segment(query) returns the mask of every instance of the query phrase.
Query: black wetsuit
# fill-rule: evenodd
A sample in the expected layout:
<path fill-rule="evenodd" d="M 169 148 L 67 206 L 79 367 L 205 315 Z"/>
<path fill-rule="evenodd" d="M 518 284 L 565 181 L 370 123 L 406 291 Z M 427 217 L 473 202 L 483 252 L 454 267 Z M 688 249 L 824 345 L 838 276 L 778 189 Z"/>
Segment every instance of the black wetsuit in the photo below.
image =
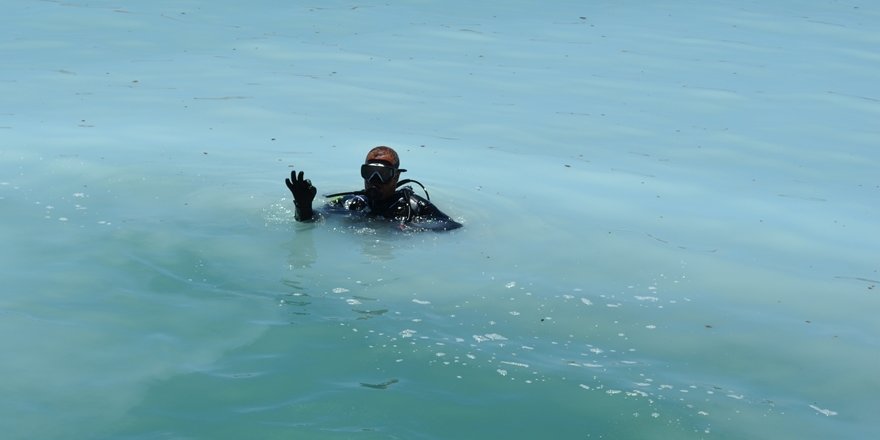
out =
<path fill-rule="evenodd" d="M 354 212 L 362 214 L 369 218 L 380 217 L 398 222 L 401 227 L 439 231 L 453 230 L 462 226 L 440 210 L 428 200 L 415 194 L 410 186 L 397 189 L 390 203 L 380 209 L 370 208 L 371 203 L 367 195 L 362 191 L 342 194 L 332 200 L 326 205 L 325 210 L 331 212 Z"/>

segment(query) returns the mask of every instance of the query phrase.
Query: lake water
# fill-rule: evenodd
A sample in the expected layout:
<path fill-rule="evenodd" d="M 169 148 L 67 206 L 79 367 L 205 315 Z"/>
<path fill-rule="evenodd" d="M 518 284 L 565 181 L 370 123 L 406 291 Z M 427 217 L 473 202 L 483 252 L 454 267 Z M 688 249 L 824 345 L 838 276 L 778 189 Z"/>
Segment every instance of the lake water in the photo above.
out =
<path fill-rule="evenodd" d="M 540 2 L 49 1 L 14 0 L 3 5 L 0 81 L 0 237 L 3 286 L 0 291 L 0 428 L 7 439 L 313 439 L 604 438 L 608 439 L 877 438 L 880 434 L 880 320 L 880 172 L 880 7 L 877 3 L 812 1 Z M 315 224 L 296 224 L 283 180 L 295 166 L 324 193 L 360 188 L 359 166 L 370 147 L 382 144 L 397 148 L 408 174 L 426 185 L 435 203 L 466 226 L 450 233 L 403 233 L 385 225 L 330 217 Z"/>

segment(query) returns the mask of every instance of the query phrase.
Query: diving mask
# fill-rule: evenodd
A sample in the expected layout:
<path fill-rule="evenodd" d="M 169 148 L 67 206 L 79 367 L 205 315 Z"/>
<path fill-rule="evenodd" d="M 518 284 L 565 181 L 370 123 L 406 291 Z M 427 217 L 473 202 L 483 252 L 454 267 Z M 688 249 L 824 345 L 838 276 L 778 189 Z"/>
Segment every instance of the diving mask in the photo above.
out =
<path fill-rule="evenodd" d="M 361 165 L 361 176 L 367 181 L 373 181 L 373 179 L 378 178 L 380 183 L 388 183 L 399 173 L 406 171 L 405 169 L 398 169 L 389 164 L 378 162 L 373 162 Z"/>

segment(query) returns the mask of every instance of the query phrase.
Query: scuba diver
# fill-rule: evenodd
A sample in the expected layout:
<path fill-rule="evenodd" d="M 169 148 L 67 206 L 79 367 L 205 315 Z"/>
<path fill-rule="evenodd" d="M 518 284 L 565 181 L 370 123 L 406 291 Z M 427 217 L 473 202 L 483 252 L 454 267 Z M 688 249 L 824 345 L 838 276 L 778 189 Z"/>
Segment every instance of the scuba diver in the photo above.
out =
<path fill-rule="evenodd" d="M 331 199 L 324 208 L 328 212 L 355 212 L 363 214 L 369 218 L 380 217 L 398 222 L 402 230 L 410 228 L 439 231 L 451 230 L 463 226 L 441 211 L 430 201 L 430 197 L 421 183 L 410 179 L 399 180 L 400 174 L 407 170 L 399 168 L 400 162 L 398 155 L 392 148 L 385 146 L 378 146 L 369 151 L 361 168 L 361 175 L 364 180 L 364 190 L 324 195 Z M 317 216 L 312 208 L 312 202 L 317 192 L 310 180 L 304 178 L 302 170 L 298 174 L 294 169 L 286 183 L 293 196 L 295 209 L 295 220 L 302 222 L 311 221 Z M 415 194 L 411 186 L 403 186 L 409 183 L 415 183 L 425 191 L 425 198 Z"/>

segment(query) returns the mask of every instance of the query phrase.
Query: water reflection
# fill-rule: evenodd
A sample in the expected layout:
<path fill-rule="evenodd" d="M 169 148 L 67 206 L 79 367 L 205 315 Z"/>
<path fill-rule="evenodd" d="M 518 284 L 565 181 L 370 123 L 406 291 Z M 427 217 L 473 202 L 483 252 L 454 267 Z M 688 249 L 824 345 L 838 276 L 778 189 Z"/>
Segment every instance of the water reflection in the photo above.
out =
<path fill-rule="evenodd" d="M 290 243 L 286 246 L 289 250 L 288 255 L 288 263 L 291 268 L 310 268 L 317 261 L 317 253 L 313 237 L 313 231 L 318 225 L 314 223 L 296 223 L 295 231 L 291 236 Z"/>

